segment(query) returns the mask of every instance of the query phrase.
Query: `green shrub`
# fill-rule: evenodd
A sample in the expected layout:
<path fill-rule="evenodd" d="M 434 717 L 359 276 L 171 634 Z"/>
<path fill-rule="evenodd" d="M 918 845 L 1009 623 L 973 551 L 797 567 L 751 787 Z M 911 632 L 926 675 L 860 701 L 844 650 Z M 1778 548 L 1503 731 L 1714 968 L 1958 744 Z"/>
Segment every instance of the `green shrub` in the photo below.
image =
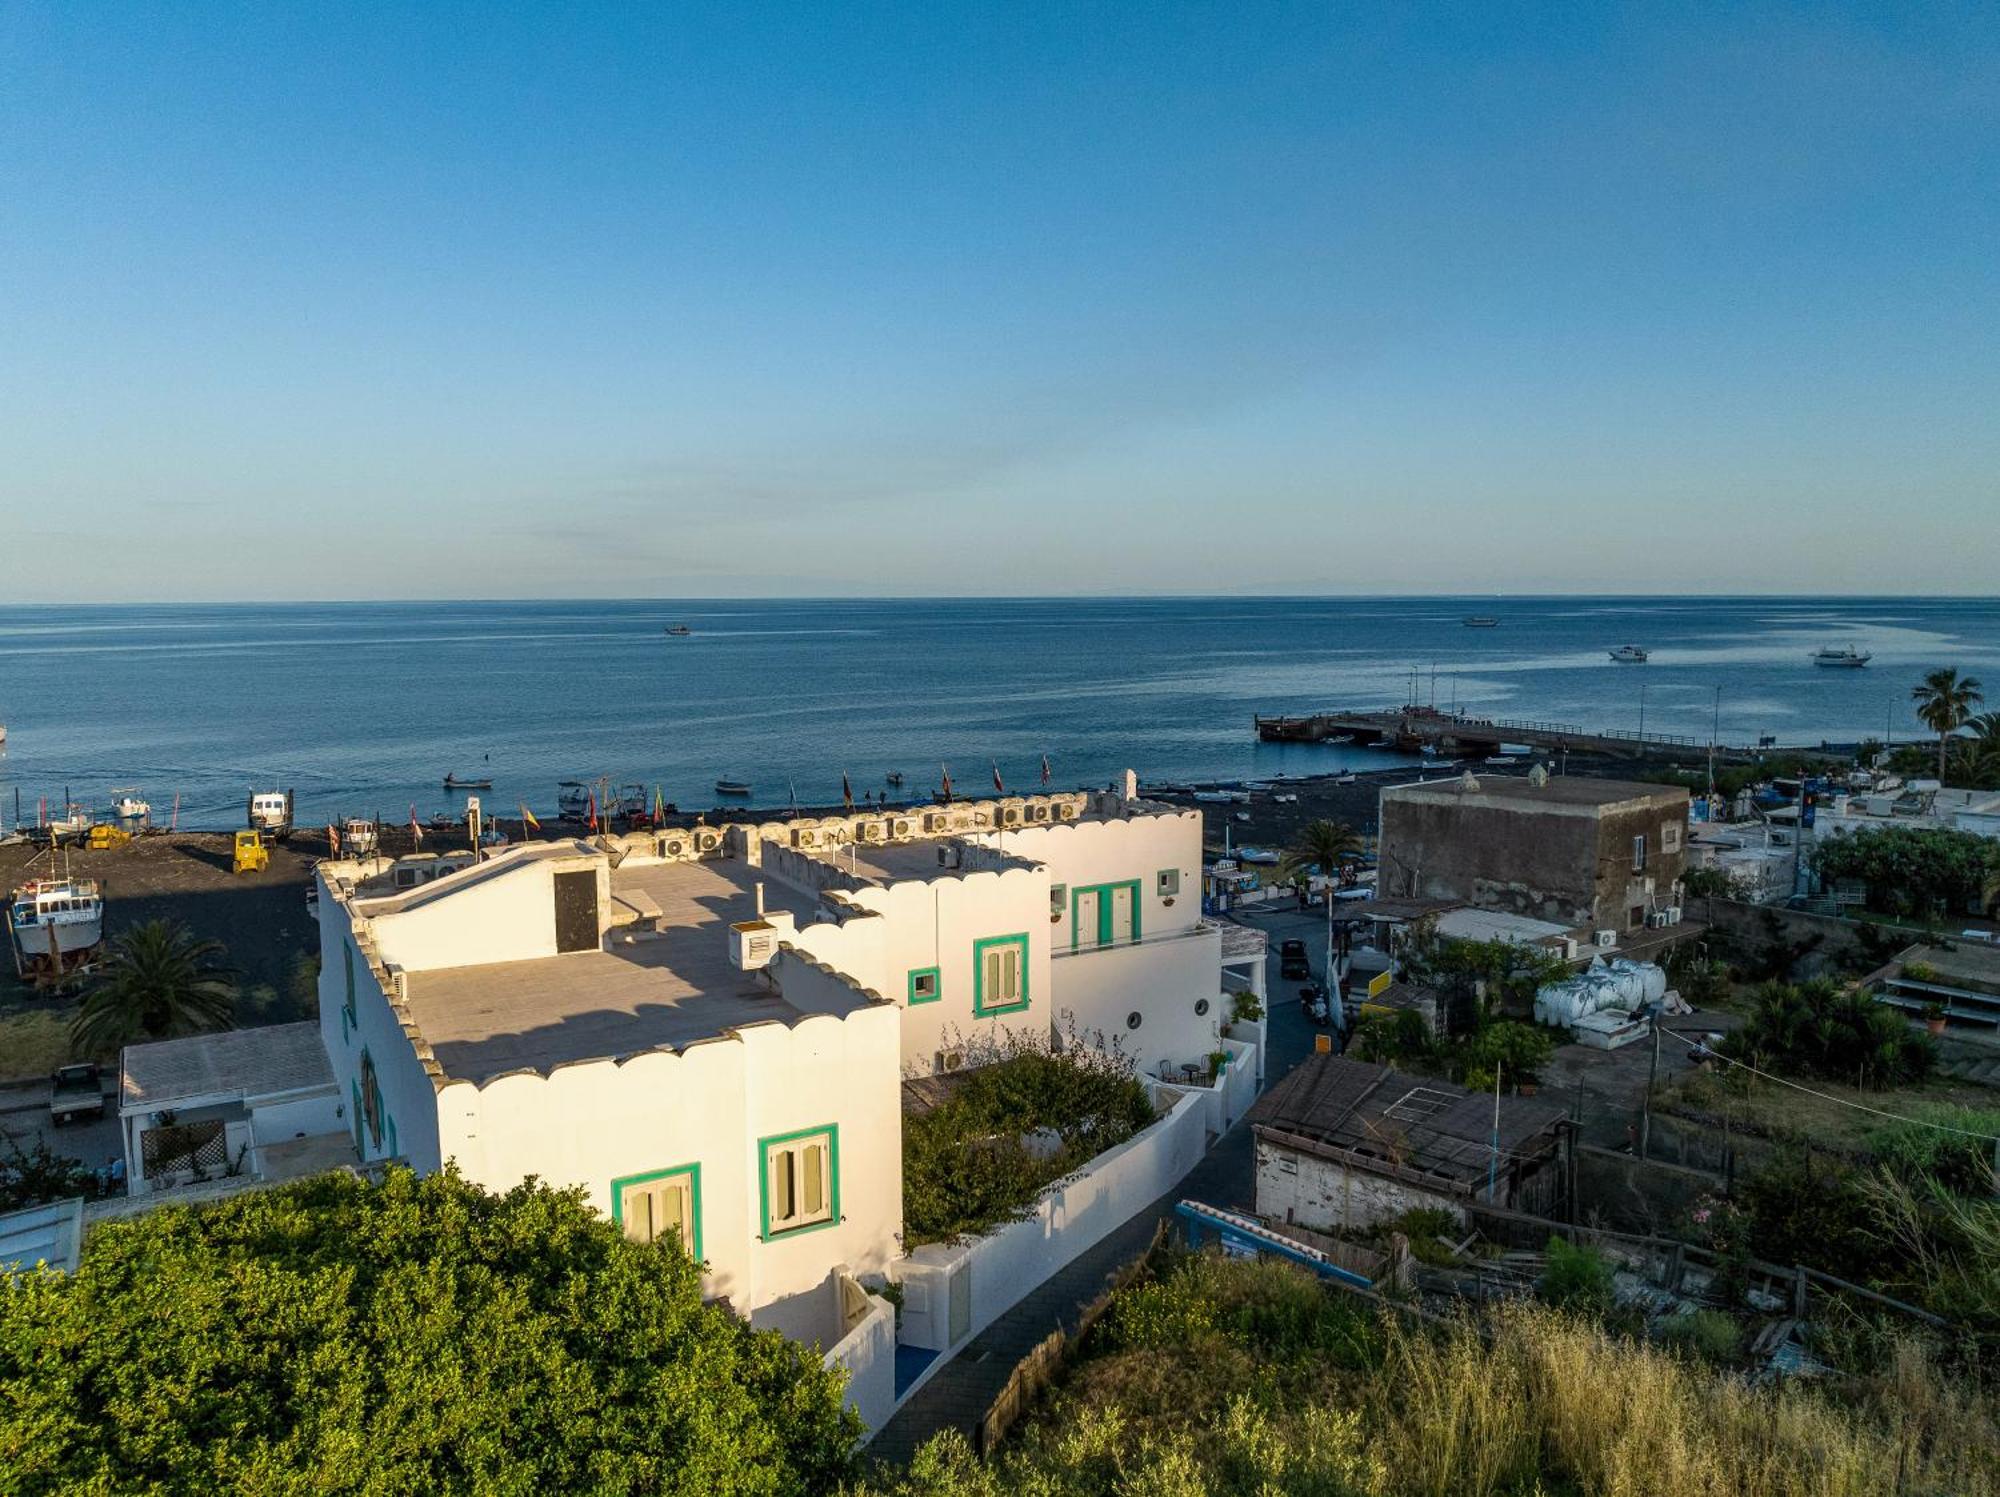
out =
<path fill-rule="evenodd" d="M 1687 1314 L 1670 1317 L 1660 1322 L 1656 1329 L 1657 1338 L 1665 1344 L 1682 1348 L 1705 1362 L 1718 1365 L 1731 1364 L 1739 1357 L 1743 1333 L 1734 1318 L 1720 1311 L 1700 1309 Z"/>
<path fill-rule="evenodd" d="M 1851 1169 L 1806 1151 L 1789 1151 L 1736 1185 L 1735 1203 L 1747 1216 L 1746 1246 L 1751 1255 L 1779 1265 L 1802 1263 L 1842 1277 L 1857 1278 L 1872 1274 L 1880 1249 L 1874 1239 L 1872 1213 Z"/>
<path fill-rule="evenodd" d="M 1542 1298 L 1553 1307 L 1600 1317 L 1611 1308 L 1613 1301 L 1613 1267 L 1603 1254 L 1590 1246 L 1573 1244 L 1561 1238 L 1550 1237 L 1546 1250 L 1547 1262 L 1538 1286 Z"/>
<path fill-rule="evenodd" d="M 1881 1088 L 1922 1079 L 1935 1065 L 1936 1046 L 1929 1036 L 1913 1031 L 1898 1012 L 1879 1003 L 1866 994 L 1824 979 L 1796 985 L 1774 982 L 1761 983 L 1751 994 L 1752 1008 L 1746 1022 L 1722 1041 L 1720 1048 L 1725 1055 L 1785 1074 L 1822 1077 L 1868 1088 Z"/>
<path fill-rule="evenodd" d="M 1991 1195 L 1993 1188 L 1993 1139 L 2000 1136 L 2000 1109 L 1983 1109 L 1923 1103 L 1908 1110 L 1913 1122 L 1884 1124 L 1868 1133 L 1867 1145 L 1892 1173 L 1907 1178 L 1927 1174 L 1952 1193 L 1967 1196 Z M 1946 1132 L 1943 1127 L 1964 1132 Z"/>

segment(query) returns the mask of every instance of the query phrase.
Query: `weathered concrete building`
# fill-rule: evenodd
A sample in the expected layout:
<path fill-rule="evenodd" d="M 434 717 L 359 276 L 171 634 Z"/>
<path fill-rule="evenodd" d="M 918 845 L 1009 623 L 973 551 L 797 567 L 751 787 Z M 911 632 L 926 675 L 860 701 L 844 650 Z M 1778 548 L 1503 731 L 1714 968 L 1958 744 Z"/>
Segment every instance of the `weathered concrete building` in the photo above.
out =
<path fill-rule="evenodd" d="M 1575 777 L 1469 775 L 1385 788 L 1381 795 L 1379 893 L 1384 897 L 1452 900 L 1554 922 L 1582 933 L 1635 931 L 1677 906 L 1686 857 L 1689 794 L 1681 787 Z"/>
<path fill-rule="evenodd" d="M 1250 1110 L 1256 1140 L 1256 1213 L 1267 1220 L 1328 1233 L 1385 1223 L 1414 1208 L 1441 1208 L 1459 1215 L 1474 1201 L 1542 1214 L 1554 1213 L 1561 1205 L 1561 1147 L 1566 1113 L 1557 1103 L 1516 1097 L 1501 1098 L 1496 1119 L 1495 1099 L 1442 1080 L 1407 1076 L 1386 1066 L 1314 1054 L 1274 1087 Z"/>

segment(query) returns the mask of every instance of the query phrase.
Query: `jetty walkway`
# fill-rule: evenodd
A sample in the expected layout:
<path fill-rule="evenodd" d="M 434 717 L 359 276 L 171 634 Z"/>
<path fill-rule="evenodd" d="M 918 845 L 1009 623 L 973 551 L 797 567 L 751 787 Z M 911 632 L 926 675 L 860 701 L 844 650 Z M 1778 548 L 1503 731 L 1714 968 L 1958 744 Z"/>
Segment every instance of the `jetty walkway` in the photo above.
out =
<path fill-rule="evenodd" d="M 1551 753 L 1570 752 L 1641 758 L 1667 754 L 1708 754 L 1709 741 L 1682 735 L 1590 729 L 1574 724 L 1527 720 L 1481 718 L 1419 706 L 1387 710 L 1328 711 L 1296 716 L 1255 716 L 1257 737 L 1268 742 L 1351 741 L 1361 746 L 1390 747 L 1411 753 L 1429 747 L 1454 756 L 1494 755 L 1508 744 Z M 1797 751 L 1762 742 L 1754 747 L 1716 743 L 1713 748 L 1717 762 L 1753 762 L 1766 755 Z"/>

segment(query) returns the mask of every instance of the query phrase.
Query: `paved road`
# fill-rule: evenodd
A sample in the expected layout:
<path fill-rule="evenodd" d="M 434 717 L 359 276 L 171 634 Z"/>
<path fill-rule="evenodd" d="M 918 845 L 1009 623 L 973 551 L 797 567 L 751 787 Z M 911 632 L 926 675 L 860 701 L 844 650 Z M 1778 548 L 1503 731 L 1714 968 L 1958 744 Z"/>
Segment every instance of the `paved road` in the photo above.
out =
<path fill-rule="evenodd" d="M 1249 1124 L 1240 1122 L 1221 1137 L 1178 1187 L 1129 1219 L 986 1328 L 911 1398 L 870 1444 L 870 1454 L 905 1462 L 922 1442 L 947 1427 L 958 1427 L 970 1436 L 1020 1360 L 1055 1328 L 1074 1330 L 1079 1310 L 1101 1291 L 1109 1277 L 1145 1250 L 1157 1223 L 1180 1199 L 1195 1198 L 1215 1205 L 1250 1207 L 1254 1199 L 1252 1134 Z M 1281 1000 L 1272 1006 L 1266 1072 L 1267 1087 L 1310 1053 L 1317 1030 L 1304 1019 L 1299 1003 L 1281 997 L 1298 985 L 1277 982 L 1275 948 L 1282 935 L 1293 935 L 1286 918 L 1245 921 L 1274 934 L 1266 983 Z"/>

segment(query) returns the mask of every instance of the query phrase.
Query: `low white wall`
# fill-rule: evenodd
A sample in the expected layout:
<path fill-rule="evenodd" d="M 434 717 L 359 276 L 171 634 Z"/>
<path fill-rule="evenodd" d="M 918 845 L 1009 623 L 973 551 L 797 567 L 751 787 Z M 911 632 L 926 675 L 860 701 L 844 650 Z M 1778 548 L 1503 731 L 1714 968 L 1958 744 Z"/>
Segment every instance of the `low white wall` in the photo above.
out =
<path fill-rule="evenodd" d="M 1230 1059 L 1218 1081 L 1206 1084 L 1160 1083 L 1161 1090 L 1196 1100 L 1200 1105 L 1205 1128 L 1211 1136 L 1220 1135 L 1241 1118 L 1259 1094 L 1259 1047 L 1247 1041 L 1226 1039 L 1217 1042 L 1217 1047 L 1229 1054 Z"/>
<path fill-rule="evenodd" d="M 934 1300 L 945 1296 L 948 1277 L 960 1272 L 969 1278 L 970 1316 L 968 1327 L 953 1343 L 961 1346 L 1026 1295 L 1121 1224 L 1171 1190 L 1202 1157 L 1206 1144 L 1206 1104 L 1200 1095 L 1160 1086 L 1154 1094 L 1174 1098 L 1169 1111 L 1136 1136 L 1098 1157 L 1076 1175 L 1049 1190 L 1028 1216 L 969 1242 L 924 1245 L 890 1268 L 893 1277 L 902 1278 L 912 1270 L 932 1283 Z"/>
<path fill-rule="evenodd" d="M 844 1368 L 848 1375 L 843 1400 L 859 1414 L 866 1428 L 864 1444 L 889 1420 L 896 1408 L 895 1367 L 895 1307 L 888 1301 L 870 1294 L 868 1314 L 824 1355 L 823 1366 Z"/>

